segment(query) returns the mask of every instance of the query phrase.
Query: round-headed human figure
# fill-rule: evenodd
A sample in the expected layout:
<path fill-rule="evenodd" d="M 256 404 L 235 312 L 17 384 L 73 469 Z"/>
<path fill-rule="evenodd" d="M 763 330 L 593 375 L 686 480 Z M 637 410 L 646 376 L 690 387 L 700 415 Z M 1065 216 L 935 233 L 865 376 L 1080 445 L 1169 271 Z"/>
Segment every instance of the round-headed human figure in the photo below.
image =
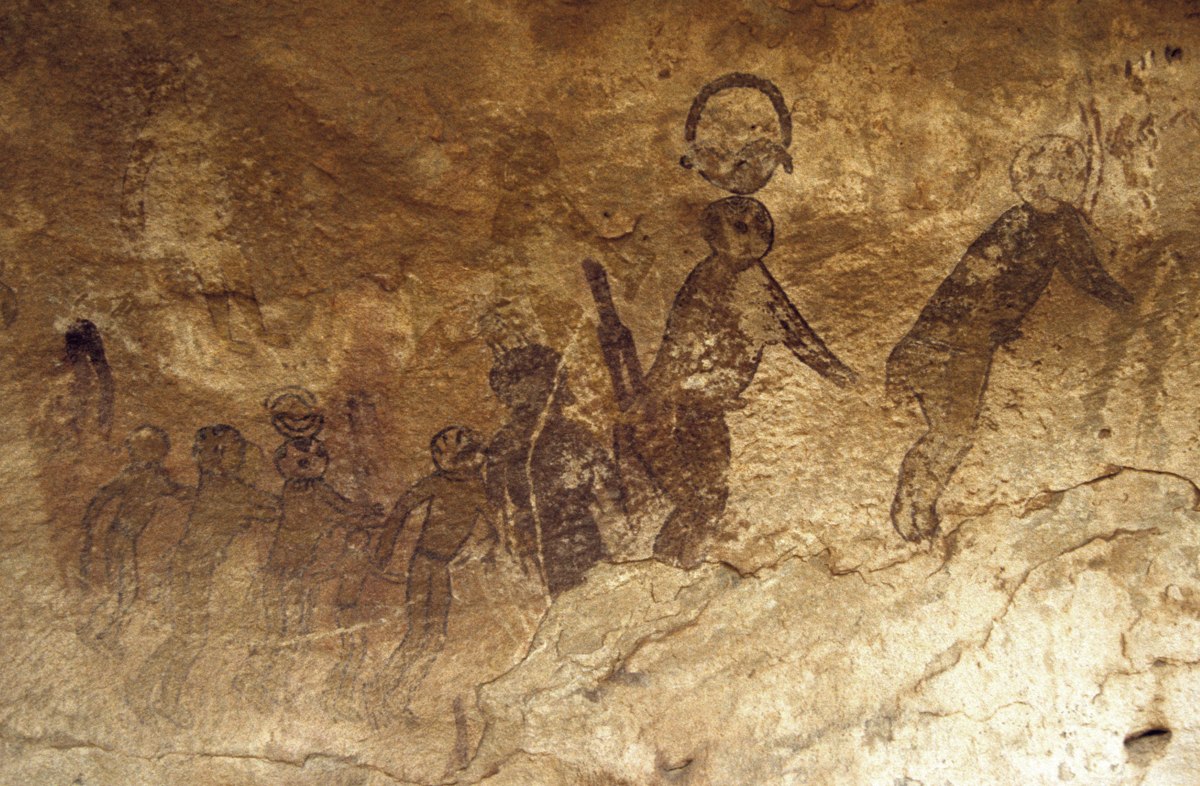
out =
<path fill-rule="evenodd" d="M 273 459 L 276 469 L 285 482 L 313 481 L 323 478 L 329 462 L 328 452 L 321 441 L 313 438 L 288 439 L 276 449 Z"/>
<path fill-rule="evenodd" d="M 743 195 L 755 193 L 766 185 L 781 165 L 787 173 L 792 171 L 792 160 L 788 151 L 792 137 L 791 113 L 780 91 L 771 81 L 752 74 L 730 73 L 717 78 L 703 87 L 694 100 L 686 120 L 684 136 L 689 151 L 681 158 L 680 164 L 688 169 L 695 168 L 705 180 L 717 187 L 734 194 Z"/>
<path fill-rule="evenodd" d="M 86 582 L 91 580 L 93 547 L 98 538 L 101 545 L 104 575 L 110 594 L 80 630 L 85 639 L 101 639 L 122 629 L 139 595 L 138 541 L 157 514 L 160 502 L 170 497 L 182 500 L 190 497 L 190 490 L 172 480 L 163 464 L 171 446 L 165 430 L 151 425 L 141 425 L 127 436 L 128 463 L 118 475 L 99 489 L 89 504 L 83 520 L 84 539 L 81 551 L 80 574 Z M 106 510 L 111 514 L 107 524 L 101 525 Z"/>
<path fill-rule="evenodd" d="M 148 700 L 161 715 L 181 725 L 190 724 L 181 708 L 182 693 L 194 665 L 209 641 L 211 604 L 217 569 L 225 560 L 235 538 L 257 525 L 265 525 L 279 516 L 279 500 L 273 495 L 259 490 L 241 478 L 249 443 L 235 427 L 225 424 L 214 424 L 197 430 L 192 450 L 199 474 L 199 481 L 185 528 L 171 558 L 169 591 L 171 600 L 171 633 L 145 662 L 137 679 L 127 682 L 130 700 L 139 708 Z"/>
<path fill-rule="evenodd" d="M 1064 205 L 1081 208 L 1091 173 L 1090 161 L 1084 147 L 1078 140 L 1062 135 L 1042 135 L 1034 138 L 1023 145 L 1016 154 L 1010 168 L 1010 177 L 1013 189 L 1022 200 L 1040 213 L 1054 212 Z"/>
<path fill-rule="evenodd" d="M 169 452 L 170 446 L 169 438 L 166 432 L 157 426 L 143 425 L 138 427 L 127 436 L 126 445 L 130 463 L 135 465 L 160 464 L 166 457 Z"/>
<path fill-rule="evenodd" d="M 1131 304 L 1131 294 L 1105 270 L 1096 253 L 1089 231 L 1090 221 L 1082 209 L 1091 172 L 1090 160 L 1081 142 L 1060 134 L 1034 137 L 1017 151 L 1010 168 L 1011 185 L 1022 201 L 999 216 L 965 251 L 958 263 L 933 293 L 908 333 L 897 343 L 887 362 L 887 388 L 893 401 L 915 400 L 928 427 L 907 452 L 901 464 L 890 516 L 899 535 L 912 542 L 934 537 L 940 531 L 939 500 L 974 442 L 996 348 L 1019 340 L 1024 319 L 1041 298 L 1056 271 L 1071 285 L 1112 310 Z"/>
<path fill-rule="evenodd" d="M 223 424 L 200 428 L 196 433 L 192 451 L 202 481 L 213 476 L 237 476 L 245 461 L 247 442 L 236 428 Z"/>

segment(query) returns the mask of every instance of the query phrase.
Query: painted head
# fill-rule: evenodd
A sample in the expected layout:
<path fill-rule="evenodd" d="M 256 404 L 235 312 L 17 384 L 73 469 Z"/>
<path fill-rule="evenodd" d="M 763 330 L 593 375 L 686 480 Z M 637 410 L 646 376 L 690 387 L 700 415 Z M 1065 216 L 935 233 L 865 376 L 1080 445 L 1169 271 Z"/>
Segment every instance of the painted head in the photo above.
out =
<path fill-rule="evenodd" d="M 1011 164 L 1010 173 L 1013 188 L 1022 200 L 1040 212 L 1053 212 L 1065 204 L 1078 207 L 1082 204 L 1090 174 L 1090 161 L 1082 144 L 1076 140 L 1062 135 L 1047 135 L 1034 138 L 1021 147 Z"/>
<path fill-rule="evenodd" d="M 718 78 L 703 87 L 693 102 L 685 124 L 685 140 L 689 148 L 680 163 L 686 168 L 697 168 L 702 177 L 717 187 L 734 194 L 751 194 L 765 186 L 771 179 L 777 167 L 782 166 L 786 172 L 792 172 L 792 160 L 787 150 L 791 143 L 792 125 L 790 112 L 778 88 L 770 81 L 751 74 L 731 73 Z"/>
<path fill-rule="evenodd" d="M 288 481 L 314 480 L 323 477 L 328 466 L 329 460 L 327 452 L 321 441 L 313 438 L 290 439 L 277 448 L 274 454 L 274 465 L 281 476 Z"/>
<path fill-rule="evenodd" d="M 702 235 L 714 252 L 721 256 L 744 260 L 759 260 L 769 252 L 773 244 L 773 222 L 770 214 L 762 203 L 750 197 L 729 197 L 709 204 L 701 214 Z"/>
<path fill-rule="evenodd" d="M 244 464 L 247 444 L 244 438 L 236 428 L 225 424 L 218 424 L 200 428 L 196 434 L 192 451 L 201 475 L 237 475 Z"/>
<path fill-rule="evenodd" d="M 438 432 L 432 439 L 430 445 L 433 462 L 439 471 L 452 474 L 466 474 L 478 471 L 482 466 L 485 459 L 483 437 L 468 427 L 450 426 Z"/>
<path fill-rule="evenodd" d="M 269 414 L 272 425 L 279 434 L 289 439 L 301 439 L 314 437 L 322 430 L 324 423 L 323 415 L 317 407 L 316 397 L 306 389 L 294 385 L 273 391 L 263 403 Z"/>
<path fill-rule="evenodd" d="M 164 460 L 169 452 L 170 444 L 168 436 L 164 430 L 155 426 L 147 425 L 142 425 L 132 431 L 126 439 L 126 444 L 130 462 L 134 464 L 150 465 L 159 464 Z"/>
<path fill-rule="evenodd" d="M 564 403 L 569 403 L 570 399 L 560 353 L 548 347 L 538 344 L 529 344 L 505 350 L 498 354 L 489 375 L 490 386 L 500 400 L 513 411 L 522 413 L 539 412 L 551 403 L 552 399 Z"/>

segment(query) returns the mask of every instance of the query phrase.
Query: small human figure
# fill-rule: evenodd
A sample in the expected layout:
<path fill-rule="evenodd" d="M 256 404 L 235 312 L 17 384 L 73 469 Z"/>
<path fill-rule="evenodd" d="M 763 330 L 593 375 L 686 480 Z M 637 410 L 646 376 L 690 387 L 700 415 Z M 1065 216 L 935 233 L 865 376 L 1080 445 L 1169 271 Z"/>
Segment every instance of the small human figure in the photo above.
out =
<path fill-rule="evenodd" d="M 1132 296 L 1104 270 L 1095 253 L 1081 208 L 1088 179 L 1088 157 L 1078 140 L 1052 134 L 1033 139 L 1019 150 L 1010 169 L 1012 186 L 1023 202 L 1002 214 L 969 248 L 923 309 L 913 326 L 894 348 L 887 363 L 887 387 L 894 401 L 915 397 L 928 428 L 903 458 L 891 511 L 892 524 L 900 535 L 911 542 L 932 537 L 939 531 L 938 501 L 951 477 L 972 446 L 995 349 L 1019 338 L 1021 323 L 1045 291 L 1056 269 L 1075 287 L 1113 309 L 1132 304 Z"/>
<path fill-rule="evenodd" d="M 636 444 L 631 447 L 674 508 L 655 539 L 655 557 L 687 568 L 701 561 L 704 541 L 717 527 L 728 497 L 727 476 L 730 459 L 730 439 L 725 415 L 742 407 L 740 396 L 753 380 L 767 345 L 784 344 L 798 359 L 840 387 L 853 383 L 856 374 L 836 357 L 807 323 L 762 261 L 773 245 L 773 222 L 763 204 L 749 197 L 731 197 L 709 204 L 702 216 L 702 231 L 712 253 L 695 267 L 676 296 L 656 359 L 644 378 L 644 390 L 627 412 Z"/>
<path fill-rule="evenodd" d="M 489 499 L 502 516 L 515 553 L 526 570 L 542 579 L 551 599 L 581 583 L 591 567 L 609 556 L 598 524 L 605 519 L 626 526 L 622 494 L 611 456 L 598 444 L 589 429 L 566 414 L 565 407 L 574 401 L 560 353 L 537 343 L 511 348 L 498 354 L 488 379 L 495 394 L 509 408 L 509 418 L 488 445 L 486 476 Z"/>
<path fill-rule="evenodd" d="M 379 701 L 386 703 L 402 687 L 400 706 L 406 707 L 445 642 L 452 601 L 451 565 L 472 538 L 491 538 L 493 551 L 499 538 L 494 522 L 495 514 L 487 499 L 482 472 L 486 456 L 483 438 L 471 429 L 453 425 L 436 433 L 430 445 L 434 471 L 411 486 L 397 502 L 383 529 L 374 560 L 379 570 L 386 571 L 395 558 L 396 551 L 409 532 L 416 531 L 415 543 L 406 571 L 406 601 L 407 623 L 405 634 L 382 669 L 378 687 Z"/>
<path fill-rule="evenodd" d="M 138 559 L 138 541 L 157 512 L 160 502 L 171 498 L 189 500 L 192 490 L 172 480 L 162 463 L 169 452 L 170 444 L 166 432 L 155 426 L 143 425 L 131 432 L 126 441 L 129 458 L 128 463 L 114 479 L 100 488 L 89 504 L 83 519 L 84 540 L 80 555 L 80 574 L 85 583 L 95 579 L 92 563 L 95 541 L 100 538 L 105 586 L 112 596 L 100 604 L 80 634 L 98 640 L 114 638 L 119 635 L 138 596 L 139 588 Z M 101 532 L 101 517 L 111 509 L 113 515 Z"/>
<path fill-rule="evenodd" d="M 275 451 L 275 465 L 284 482 L 282 497 L 282 511 L 266 563 L 266 589 L 268 622 L 273 632 L 280 640 L 308 633 L 321 577 L 314 573 L 320 544 L 337 529 L 350 529 L 377 518 L 383 514 L 377 505 L 356 502 L 342 495 L 324 479 L 329 459 L 323 444 L 315 436 L 287 440 Z"/>
<path fill-rule="evenodd" d="M 257 489 L 241 478 L 248 443 L 233 426 L 219 424 L 201 428 L 196 434 L 193 451 L 199 473 L 199 481 L 185 529 L 171 557 L 170 570 L 171 631 L 168 637 L 151 655 L 127 688 L 132 702 L 137 709 L 153 709 L 176 725 L 188 726 L 188 719 L 182 711 L 182 695 L 192 668 L 207 644 L 209 633 L 209 604 L 216 570 L 225 561 L 229 548 L 236 537 L 256 524 L 265 524 L 279 517 L 279 500 L 273 495 Z"/>

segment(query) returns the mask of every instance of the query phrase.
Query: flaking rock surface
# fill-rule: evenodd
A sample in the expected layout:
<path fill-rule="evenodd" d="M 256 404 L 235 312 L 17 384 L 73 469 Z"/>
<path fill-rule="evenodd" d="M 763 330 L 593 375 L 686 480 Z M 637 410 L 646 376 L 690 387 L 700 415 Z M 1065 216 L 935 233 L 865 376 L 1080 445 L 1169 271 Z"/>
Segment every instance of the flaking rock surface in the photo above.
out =
<path fill-rule="evenodd" d="M 739 0 L 735 2 L 131 2 L 8 0 L 0 15 L 0 784 L 112 785 L 679 784 L 1200 784 L 1200 399 L 1192 387 L 1200 369 L 1200 3 Z"/>

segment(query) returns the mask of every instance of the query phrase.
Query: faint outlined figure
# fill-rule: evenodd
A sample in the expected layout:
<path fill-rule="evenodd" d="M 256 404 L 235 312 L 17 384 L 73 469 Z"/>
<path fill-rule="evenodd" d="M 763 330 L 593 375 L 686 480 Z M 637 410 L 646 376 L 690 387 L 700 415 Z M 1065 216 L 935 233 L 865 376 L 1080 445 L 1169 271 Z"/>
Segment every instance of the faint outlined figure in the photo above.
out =
<path fill-rule="evenodd" d="M 127 684 L 127 693 L 134 708 L 140 711 L 152 710 L 179 726 L 190 726 L 190 719 L 182 704 L 182 696 L 192 669 L 209 641 L 210 603 L 216 569 L 224 562 L 233 539 L 257 524 L 265 525 L 279 517 L 279 498 L 255 488 L 240 477 L 248 443 L 234 427 L 222 424 L 201 428 L 194 439 L 193 452 L 200 479 L 185 530 L 172 555 L 170 566 L 170 633 Z"/>
<path fill-rule="evenodd" d="M 499 511 L 516 555 L 527 572 L 540 578 L 552 598 L 581 583 L 590 567 L 609 557 L 598 523 L 606 519 L 625 527 L 624 502 L 613 460 L 583 424 L 567 415 L 565 409 L 573 400 L 561 354 L 538 343 L 498 351 L 488 379 L 495 394 L 509 408 L 509 418 L 488 445 L 486 474 L 488 494 L 493 507 Z"/>
<path fill-rule="evenodd" d="M 138 543 L 142 535 L 155 516 L 162 501 L 171 498 L 189 500 L 193 490 L 173 481 L 162 463 L 169 453 L 170 443 L 166 432 L 156 426 L 142 425 L 127 437 L 128 463 L 114 479 L 100 488 L 89 504 L 83 519 L 84 539 L 80 554 L 80 575 L 85 584 L 102 583 L 105 597 L 80 629 L 80 636 L 86 640 L 110 640 L 119 636 L 139 595 Z M 98 571 L 92 555 L 99 540 L 102 565 Z M 102 572 L 102 582 L 96 574 Z"/>
<path fill-rule="evenodd" d="M 379 570 L 386 572 L 397 557 L 397 550 L 415 529 L 415 543 L 405 572 L 407 622 L 404 636 L 390 655 L 377 680 L 376 697 L 381 706 L 408 707 L 413 696 L 444 644 L 453 599 L 451 565 L 473 538 L 491 540 L 493 551 L 499 540 L 494 514 L 486 495 L 482 473 L 485 460 L 485 440 L 472 429 L 452 425 L 436 433 L 430 445 L 434 471 L 411 486 L 397 502 L 384 527 L 374 560 Z"/>
<path fill-rule="evenodd" d="M 272 423 L 285 440 L 274 453 L 275 468 L 283 479 L 282 511 L 266 563 L 264 588 L 269 628 L 280 642 L 309 633 L 320 577 L 313 574 L 321 541 L 340 528 L 351 528 L 382 516 L 382 509 L 375 505 L 355 502 L 334 489 L 324 478 L 330 458 L 319 436 L 325 420 L 311 394 L 299 388 L 289 388 L 274 395 L 266 402 Z"/>
<path fill-rule="evenodd" d="M 354 526 L 344 530 L 342 548 L 335 566 L 337 584 L 334 596 L 334 621 L 338 631 L 339 648 L 336 663 L 326 679 L 326 705 L 335 715 L 352 720 L 361 720 L 365 700 L 363 671 L 369 647 L 368 626 L 379 621 L 379 608 L 366 602 L 363 596 L 367 579 L 377 574 L 376 561 L 375 532 L 365 526 Z"/>
<path fill-rule="evenodd" d="M 1002 214 L 971 246 L 929 300 L 913 326 L 892 351 L 887 364 L 887 389 L 894 402 L 915 397 L 928 428 L 903 458 L 891 511 L 892 523 L 900 535 L 911 542 L 934 536 L 939 530 L 937 503 L 959 465 L 972 446 L 995 349 L 1019 338 L 1021 322 L 1038 301 L 1057 269 L 1071 285 L 1113 309 L 1132 304 L 1132 296 L 1105 271 L 1095 253 L 1081 208 L 1090 174 L 1089 159 L 1081 143 L 1066 136 L 1050 135 L 1035 138 L 1020 148 L 1009 171 L 1014 189 L 1023 202 Z"/>

